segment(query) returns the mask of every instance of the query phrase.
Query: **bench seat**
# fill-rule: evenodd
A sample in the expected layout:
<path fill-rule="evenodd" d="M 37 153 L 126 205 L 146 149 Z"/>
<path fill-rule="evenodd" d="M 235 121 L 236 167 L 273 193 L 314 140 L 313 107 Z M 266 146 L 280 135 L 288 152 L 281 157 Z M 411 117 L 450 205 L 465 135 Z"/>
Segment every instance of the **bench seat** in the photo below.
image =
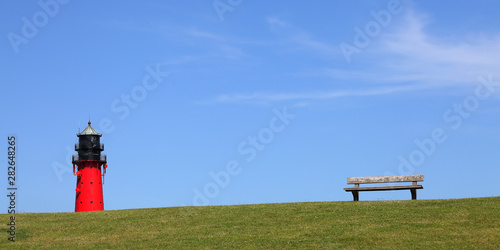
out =
<path fill-rule="evenodd" d="M 397 176 L 383 176 L 361 177 L 351 177 L 347 178 L 347 184 L 354 184 L 354 187 L 347 187 L 343 189 L 347 192 L 351 192 L 353 196 L 354 201 L 359 201 L 359 191 L 379 191 L 402 190 L 411 190 L 412 200 L 417 200 L 416 189 L 423 189 L 423 186 L 417 184 L 417 181 L 424 181 L 424 175 L 401 175 Z M 360 187 L 359 184 L 376 183 L 395 183 L 397 182 L 412 182 L 412 185 L 403 185 L 381 186 L 366 186 Z"/>
<path fill-rule="evenodd" d="M 417 189 L 423 189 L 423 186 L 421 185 L 404 185 L 402 186 L 381 186 L 361 187 L 350 187 L 344 188 L 344 190 L 349 191 L 381 191 L 398 190 Z"/>

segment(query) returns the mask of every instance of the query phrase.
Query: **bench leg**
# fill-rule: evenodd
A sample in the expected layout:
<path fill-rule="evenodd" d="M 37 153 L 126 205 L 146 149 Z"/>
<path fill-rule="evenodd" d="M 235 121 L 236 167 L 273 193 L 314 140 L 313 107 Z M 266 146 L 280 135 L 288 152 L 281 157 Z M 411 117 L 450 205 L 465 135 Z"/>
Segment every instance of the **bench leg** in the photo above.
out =
<path fill-rule="evenodd" d="M 417 195 L 416 191 L 418 190 L 415 189 L 410 189 L 412 197 L 412 200 L 416 200 L 417 199 Z"/>
<path fill-rule="evenodd" d="M 359 201 L 359 192 L 357 191 L 352 191 L 353 199 L 355 201 Z"/>

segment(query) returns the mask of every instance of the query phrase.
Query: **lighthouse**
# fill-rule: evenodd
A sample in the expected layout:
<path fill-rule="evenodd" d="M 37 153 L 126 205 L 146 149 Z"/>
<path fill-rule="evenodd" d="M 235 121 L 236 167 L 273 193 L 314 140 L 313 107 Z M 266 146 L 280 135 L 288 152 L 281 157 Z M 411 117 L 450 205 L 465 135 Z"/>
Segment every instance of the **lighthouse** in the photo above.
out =
<path fill-rule="evenodd" d="M 97 211 L 104 210 L 103 192 L 104 176 L 106 172 L 107 164 L 106 155 L 100 153 L 104 150 L 104 144 L 100 143 L 100 138 L 102 134 L 97 133 L 91 126 L 90 120 L 87 127 L 81 132 L 76 135 L 79 139 L 75 146 L 75 150 L 78 154 L 73 155 L 72 164 L 73 162 L 73 173 L 77 176 L 75 208 L 75 212 Z M 75 173 L 75 164 L 77 166 L 77 170 Z"/>

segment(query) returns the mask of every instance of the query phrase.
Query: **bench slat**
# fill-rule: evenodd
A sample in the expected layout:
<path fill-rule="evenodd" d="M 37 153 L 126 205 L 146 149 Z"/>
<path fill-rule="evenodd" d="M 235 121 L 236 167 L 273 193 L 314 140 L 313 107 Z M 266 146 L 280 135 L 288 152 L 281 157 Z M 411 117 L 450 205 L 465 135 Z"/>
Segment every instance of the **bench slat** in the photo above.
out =
<path fill-rule="evenodd" d="M 348 187 L 343 189 L 347 192 L 354 191 L 379 191 L 396 190 L 415 189 L 423 189 L 423 186 L 421 185 L 405 185 L 401 186 L 389 186 L 361 187 Z"/>
<path fill-rule="evenodd" d="M 347 178 L 347 184 L 353 184 L 374 183 L 383 183 L 404 182 L 424 181 L 424 175 L 401 175 L 397 176 L 383 176 L 361 177 L 351 177 Z"/>

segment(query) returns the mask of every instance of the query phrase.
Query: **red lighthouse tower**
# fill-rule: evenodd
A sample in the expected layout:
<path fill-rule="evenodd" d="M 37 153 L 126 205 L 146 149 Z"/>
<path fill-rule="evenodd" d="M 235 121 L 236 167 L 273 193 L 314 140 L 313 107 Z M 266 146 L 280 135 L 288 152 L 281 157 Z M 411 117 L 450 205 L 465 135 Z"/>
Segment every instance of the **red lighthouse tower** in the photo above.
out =
<path fill-rule="evenodd" d="M 75 212 L 97 211 L 104 210 L 103 191 L 102 186 L 104 183 L 104 175 L 106 171 L 107 165 L 106 155 L 100 153 L 104 150 L 104 144 L 100 144 L 100 138 L 102 134 L 97 133 L 91 126 L 90 120 L 87 127 L 80 133 L 76 135 L 79 137 L 79 142 L 75 144 L 75 150 L 78 154 L 73 155 L 73 173 L 77 176 Z M 77 170 L 75 174 L 75 163 L 77 166 Z"/>

